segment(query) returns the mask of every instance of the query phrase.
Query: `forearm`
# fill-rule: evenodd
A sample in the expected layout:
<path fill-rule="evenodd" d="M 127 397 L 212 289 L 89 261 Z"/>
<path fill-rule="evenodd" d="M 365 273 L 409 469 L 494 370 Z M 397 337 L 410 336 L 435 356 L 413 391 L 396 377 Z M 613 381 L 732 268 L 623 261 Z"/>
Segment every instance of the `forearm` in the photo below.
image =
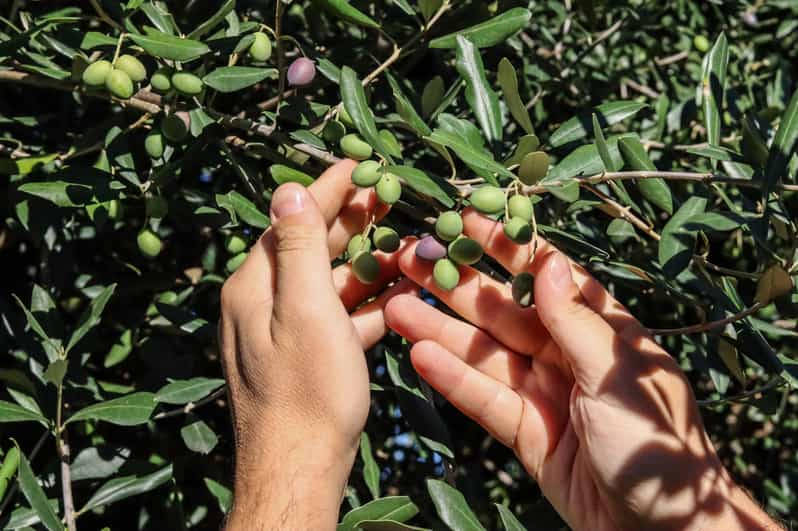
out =
<path fill-rule="evenodd" d="M 701 531 L 781 531 L 786 529 L 774 520 L 739 486 L 733 485 L 728 496 L 727 501 L 717 513 L 706 520 Z"/>

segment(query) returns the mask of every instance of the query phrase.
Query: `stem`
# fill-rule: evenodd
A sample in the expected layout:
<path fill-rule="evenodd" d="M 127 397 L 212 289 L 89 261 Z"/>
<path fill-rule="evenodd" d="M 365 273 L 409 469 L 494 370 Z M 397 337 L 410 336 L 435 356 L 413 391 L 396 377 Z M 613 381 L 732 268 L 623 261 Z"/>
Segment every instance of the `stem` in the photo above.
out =
<path fill-rule="evenodd" d="M 698 400 L 697 402 L 700 407 L 710 407 L 730 402 L 735 402 L 762 393 L 771 389 L 779 387 L 785 383 L 783 379 L 779 377 L 773 379 L 761 386 L 732 396 L 714 400 Z"/>
<path fill-rule="evenodd" d="M 285 69 L 283 52 L 281 44 L 281 26 L 282 4 L 282 0 L 276 0 L 275 7 L 275 26 L 274 31 L 278 70 L 278 94 L 275 106 L 276 110 L 274 123 L 276 125 L 279 115 L 279 108 L 285 89 L 286 74 Z"/>
<path fill-rule="evenodd" d="M 226 391 L 226 386 L 222 386 L 211 394 L 196 402 L 189 402 L 184 407 L 159 413 L 152 417 L 155 420 L 176 416 L 189 413 L 195 409 L 210 402 L 223 395 Z"/>
<path fill-rule="evenodd" d="M 732 315 L 720 320 L 703 323 L 679 328 L 667 329 L 649 329 L 650 334 L 663 337 L 665 336 L 684 335 L 705 332 L 743 319 L 757 312 L 762 308 L 762 304 L 758 302 L 752 306 Z"/>
<path fill-rule="evenodd" d="M 124 40 L 126 36 L 126 33 L 122 32 L 119 37 L 117 43 L 114 55 L 112 62 L 112 65 L 116 66 L 115 65 L 119 56 L 120 51 Z"/>
<path fill-rule="evenodd" d="M 120 24 L 115 21 L 105 12 L 100 3 L 99 0 L 90 0 L 90 3 L 97 14 L 99 18 L 111 26 L 119 30 L 123 31 L 124 29 Z"/>
<path fill-rule="evenodd" d="M 55 430 L 56 448 L 59 459 L 61 463 L 61 475 L 62 495 L 64 507 L 66 523 L 69 531 L 75 531 L 76 527 L 74 506 L 72 493 L 70 465 L 70 449 L 67 441 L 65 428 L 62 423 L 63 395 L 63 382 L 58 384 L 57 397 L 56 422 Z"/>
<path fill-rule="evenodd" d="M 616 210 L 621 218 L 631 223 L 636 227 L 655 241 L 659 241 L 661 238 L 659 234 L 648 224 L 631 212 L 629 208 L 625 207 L 594 187 L 588 184 L 584 184 L 583 186 L 594 194 L 607 204 Z"/>

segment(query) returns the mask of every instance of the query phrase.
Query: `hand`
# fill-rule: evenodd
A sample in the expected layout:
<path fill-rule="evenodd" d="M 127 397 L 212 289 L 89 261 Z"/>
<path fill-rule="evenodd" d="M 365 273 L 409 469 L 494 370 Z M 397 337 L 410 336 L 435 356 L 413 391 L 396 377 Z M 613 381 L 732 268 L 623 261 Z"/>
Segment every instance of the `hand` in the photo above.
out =
<path fill-rule="evenodd" d="M 388 211 L 371 190 L 356 190 L 351 183 L 352 161 L 343 161 L 328 170 L 306 190 L 298 184 L 288 183 L 275 190 L 271 204 L 272 225 L 252 248 L 247 259 L 222 287 L 222 314 L 219 326 L 222 359 L 232 407 L 236 445 L 236 471 L 234 505 L 227 528 L 254 529 L 334 528 L 341 498 L 370 406 L 369 378 L 364 351 L 386 333 L 382 308 L 391 296 L 415 289 L 407 280 L 399 283 L 350 315 L 350 311 L 379 292 L 399 275 L 396 255 L 377 254 L 383 272 L 377 282 L 365 286 L 355 278 L 348 263 L 331 270 L 330 259 L 341 254 L 351 236 L 361 231 L 373 217 L 379 219 Z"/>
<path fill-rule="evenodd" d="M 461 266 L 461 282 L 451 293 L 439 290 L 431 279 L 432 264 L 415 258 L 412 245 L 403 251 L 399 263 L 403 274 L 430 291 L 470 323 L 454 319 L 412 296 L 399 296 L 390 301 L 384 312 L 389 326 L 415 344 L 410 355 L 417 372 L 454 405 L 511 448 L 567 523 L 576 530 L 654 529 L 760 529 L 773 524 L 732 481 L 721 464 L 704 429 L 692 391 L 676 362 L 652 340 L 645 328 L 591 276 L 542 240 L 532 261 L 532 245 L 518 246 L 504 236 L 502 225 L 468 210 L 464 216 L 465 232 L 513 275 L 527 270 L 535 276 L 534 307 L 522 308 L 514 303 L 508 286 L 470 268 Z"/>

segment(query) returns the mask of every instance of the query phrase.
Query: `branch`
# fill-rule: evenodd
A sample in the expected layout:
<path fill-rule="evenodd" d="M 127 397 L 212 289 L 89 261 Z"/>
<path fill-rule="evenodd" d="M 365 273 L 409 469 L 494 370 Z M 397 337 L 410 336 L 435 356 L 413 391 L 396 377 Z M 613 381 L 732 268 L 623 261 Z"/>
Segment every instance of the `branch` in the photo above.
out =
<path fill-rule="evenodd" d="M 685 327 L 669 329 L 649 329 L 649 333 L 658 336 L 668 336 L 694 334 L 712 330 L 743 319 L 759 311 L 763 306 L 761 302 L 756 302 L 752 306 L 732 315 L 720 320 L 697 324 Z"/>
<path fill-rule="evenodd" d="M 736 402 L 762 393 L 771 389 L 779 387 L 786 382 L 780 377 L 778 377 L 771 380 L 762 386 L 725 398 L 712 400 L 697 400 L 698 405 L 702 407 L 710 407 L 723 404 L 729 402 Z"/>
<path fill-rule="evenodd" d="M 74 506 L 72 492 L 70 465 L 70 449 L 66 437 L 65 427 L 62 422 L 63 398 L 63 382 L 59 382 L 57 390 L 57 394 L 55 436 L 56 449 L 61 468 L 61 477 L 62 495 L 64 507 L 66 524 L 69 531 L 76 531 Z"/>
<path fill-rule="evenodd" d="M 660 241 L 661 237 L 650 225 L 632 213 L 630 207 L 625 207 L 610 197 L 589 184 L 581 184 L 604 202 L 618 212 L 619 216 L 632 224 L 655 241 Z"/>
<path fill-rule="evenodd" d="M 226 391 L 226 385 L 221 387 L 206 397 L 196 402 L 190 402 L 181 408 L 179 408 L 159 413 L 152 417 L 153 420 L 159 420 L 165 418 L 187 414 L 197 408 L 210 402 L 223 395 Z"/>

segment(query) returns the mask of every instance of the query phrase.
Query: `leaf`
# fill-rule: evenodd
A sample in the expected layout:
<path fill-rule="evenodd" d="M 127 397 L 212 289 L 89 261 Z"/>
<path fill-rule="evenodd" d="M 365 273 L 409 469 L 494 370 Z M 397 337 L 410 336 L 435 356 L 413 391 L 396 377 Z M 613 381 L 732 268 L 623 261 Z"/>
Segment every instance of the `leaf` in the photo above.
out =
<path fill-rule="evenodd" d="M 398 82 L 390 73 L 386 73 L 386 77 L 390 85 L 395 102 L 397 112 L 401 117 L 413 130 L 417 135 L 422 136 L 429 135 L 432 131 L 423 119 L 418 114 L 413 105 L 403 92 Z"/>
<path fill-rule="evenodd" d="M 781 118 L 778 129 L 771 144 L 765 172 L 765 192 L 766 196 L 776 183 L 788 175 L 788 164 L 798 141 L 798 89 L 793 94 L 787 107 Z"/>
<path fill-rule="evenodd" d="M 685 150 L 686 152 L 697 155 L 701 157 L 708 158 L 712 160 L 729 161 L 736 160 L 740 162 L 741 158 L 739 154 L 727 148 L 719 146 L 707 145 L 692 147 Z"/>
<path fill-rule="evenodd" d="M 634 227 L 630 222 L 620 218 L 616 218 L 610 222 L 605 233 L 610 237 L 619 241 L 623 241 L 636 235 Z"/>
<path fill-rule="evenodd" d="M 204 482 L 209 491 L 216 499 L 223 514 L 227 514 L 232 506 L 233 497 L 230 489 L 210 478 L 204 478 Z"/>
<path fill-rule="evenodd" d="M 632 170 L 645 171 L 656 171 L 656 167 L 648 156 L 643 146 L 637 138 L 633 137 L 627 137 L 618 140 L 618 147 L 626 165 Z M 663 210 L 669 214 L 673 213 L 673 201 L 670 189 L 664 179 L 658 178 L 648 179 L 639 179 L 637 185 L 642 195 L 650 202 Z"/>
<path fill-rule="evenodd" d="M 360 522 L 356 528 L 360 531 L 432 531 L 431 529 L 414 526 L 392 520 L 366 520 Z"/>
<path fill-rule="evenodd" d="M 199 377 L 189 379 L 174 381 L 161 388 L 154 396 L 155 402 L 180 405 L 199 400 L 205 397 L 220 387 L 225 384 L 224 379 Z"/>
<path fill-rule="evenodd" d="M 577 116 L 566 121 L 550 136 L 549 142 L 552 147 L 557 147 L 586 137 L 593 133 L 592 126 L 591 114 Z M 615 101 L 599 105 L 594 110 L 602 127 L 606 127 L 618 123 L 635 114 L 648 105 L 633 101 Z"/>
<path fill-rule="evenodd" d="M 217 203 L 221 207 L 225 208 L 229 207 L 246 223 L 256 228 L 265 229 L 270 226 L 270 220 L 268 216 L 262 213 L 254 203 L 235 190 L 224 195 L 218 194 L 216 197 Z"/>
<path fill-rule="evenodd" d="M 443 97 L 445 90 L 443 78 L 440 76 L 436 76 L 424 86 L 422 93 L 421 101 L 422 115 L 428 118 L 439 105 Z"/>
<path fill-rule="evenodd" d="M 46 382 L 52 383 L 56 387 L 60 386 L 67 371 L 68 365 L 68 361 L 65 359 L 58 359 L 49 363 L 49 364 L 43 375 Z"/>
<path fill-rule="evenodd" d="M 518 81 L 516 71 L 511 62 L 506 58 L 502 58 L 498 66 L 498 79 L 504 99 L 510 112 L 513 117 L 529 135 L 534 135 L 534 128 L 525 105 L 522 101 L 518 91 Z"/>
<path fill-rule="evenodd" d="M 658 259 L 666 276 L 673 278 L 686 268 L 692 258 L 696 232 L 684 226 L 693 216 L 704 212 L 707 202 L 706 197 L 692 196 L 684 202 L 680 208 L 676 211 L 662 230 L 658 250 Z"/>
<path fill-rule="evenodd" d="M 60 207 L 75 207 L 84 206 L 92 201 L 94 195 L 93 188 L 84 184 L 62 181 L 58 181 L 25 183 L 19 187 L 20 191 L 42 198 Z"/>
<path fill-rule="evenodd" d="M 156 406 L 154 399 L 155 395 L 149 392 L 137 392 L 118 398 L 90 405 L 78 411 L 67 420 L 65 424 L 85 420 L 99 420 L 122 426 L 132 426 L 142 424 L 147 422 Z"/>
<path fill-rule="evenodd" d="M 316 0 L 325 10 L 342 19 L 352 23 L 366 27 L 375 28 L 381 27 L 377 22 L 367 15 L 351 5 L 347 0 Z"/>
<path fill-rule="evenodd" d="M 727 40 L 722 31 L 704 59 L 702 79 L 702 104 L 708 143 L 709 145 L 716 146 L 720 144 L 721 114 L 727 66 L 729 55 Z M 712 162 L 713 168 L 717 165 L 714 159 Z"/>
<path fill-rule="evenodd" d="M 344 107 L 351 118 L 363 139 L 369 144 L 390 163 L 393 162 L 380 136 L 375 123 L 373 114 L 367 103 L 363 87 L 354 70 L 345 65 L 341 70 L 340 87 L 341 96 Z"/>
<path fill-rule="evenodd" d="M 741 366 L 736 347 L 730 342 L 722 338 L 718 340 L 717 354 L 725 366 L 729 371 L 741 385 L 745 386 L 746 381 L 745 374 Z"/>
<path fill-rule="evenodd" d="M 484 527 L 480 523 L 477 517 L 473 512 L 462 493 L 444 481 L 433 479 L 427 479 L 427 487 L 437 512 L 440 517 L 452 531 L 472 531 L 470 530 L 484 531 Z"/>
<path fill-rule="evenodd" d="M 526 529 L 518 520 L 511 510 L 505 506 L 497 503 L 496 506 L 505 531 L 526 531 Z"/>
<path fill-rule="evenodd" d="M 154 31 L 150 31 L 146 36 L 142 35 L 128 34 L 129 38 L 144 49 L 149 54 L 153 56 L 177 61 L 186 62 L 196 59 L 210 52 L 210 48 L 205 44 L 199 41 L 191 39 L 173 36 L 162 32 Z"/>
<path fill-rule="evenodd" d="M 466 38 L 462 36 L 457 36 L 457 53 L 456 66 L 457 70 L 466 82 L 466 99 L 478 122 L 487 141 L 491 143 L 502 139 L 502 122 L 498 98 L 486 79 L 483 62 L 477 48 Z"/>
<path fill-rule="evenodd" d="M 543 235 L 558 247 L 561 247 L 574 253 L 604 260 L 609 259 L 609 253 L 605 250 L 572 233 L 561 230 L 557 228 L 541 224 L 537 225 Z"/>
<path fill-rule="evenodd" d="M 693 216 L 686 222 L 685 227 L 691 230 L 701 230 L 705 232 L 720 232 L 733 230 L 745 223 L 745 219 L 739 215 L 731 212 L 707 212 L 697 214 Z"/>
<path fill-rule="evenodd" d="M 7 401 L 0 400 L 0 423 L 20 422 L 33 421 L 41 423 L 46 426 L 47 424 L 47 419 L 40 413 Z"/>
<path fill-rule="evenodd" d="M 612 158 L 605 138 L 596 113 L 592 113 L 592 121 L 596 147 L 604 167 L 605 171 L 611 172 L 618 171 L 614 161 Z"/>
<path fill-rule="evenodd" d="M 50 531 L 63 531 L 64 527 L 61 522 L 55 510 L 48 500 L 31 468 L 27 458 L 20 449 L 18 469 L 18 480 L 20 488 L 31 507 L 39 518 L 42 524 Z"/>
<path fill-rule="evenodd" d="M 239 66 L 229 66 L 216 68 L 202 78 L 204 84 L 222 93 L 228 93 L 237 91 L 253 85 L 267 78 L 275 78 L 277 74 L 277 70 L 273 68 L 266 68 Z"/>
<path fill-rule="evenodd" d="M 370 438 L 366 432 L 362 432 L 360 440 L 360 456 L 363 463 L 363 478 L 373 498 L 378 498 L 380 491 L 380 470 L 372 454 Z"/>
<path fill-rule="evenodd" d="M 449 195 L 456 195 L 456 190 L 444 180 L 437 178 L 433 178 L 421 170 L 408 166 L 391 165 L 386 167 L 386 171 L 393 173 L 398 176 L 412 189 L 421 194 L 434 198 L 447 207 L 453 207 L 454 201 Z M 448 194 L 446 190 L 450 190 Z"/>
<path fill-rule="evenodd" d="M 103 367 L 109 368 L 118 364 L 125 360 L 133 350 L 132 329 L 126 329 L 120 336 L 116 343 L 114 344 L 106 355 L 103 361 Z"/>
<path fill-rule="evenodd" d="M 58 153 L 53 153 L 49 154 L 10 159 L 0 159 L 0 174 L 21 175 L 26 175 L 58 158 Z"/>
<path fill-rule="evenodd" d="M 194 39 L 198 39 L 222 22 L 228 14 L 235 8 L 236 0 L 226 0 L 211 17 L 199 25 L 192 31 L 188 35 L 189 38 Z"/>
<path fill-rule="evenodd" d="M 507 168 L 514 165 L 520 164 L 526 155 L 534 151 L 537 151 L 540 144 L 538 137 L 534 135 L 525 135 L 520 138 L 512 156 L 505 161 L 504 164 Z"/>
<path fill-rule="evenodd" d="M 22 529 L 26 531 L 35 525 L 40 523 L 41 519 L 34 509 L 21 506 L 12 511 L 7 520 L 3 520 L 4 530 L 15 530 Z M 58 500 L 53 498 L 47 500 L 53 511 L 57 512 L 59 508 Z"/>
<path fill-rule="evenodd" d="M 314 181 L 313 177 L 303 172 L 282 164 L 273 164 L 269 169 L 270 174 L 276 183 L 279 185 L 289 182 L 295 182 L 303 185 L 304 186 L 310 186 Z"/>
<path fill-rule="evenodd" d="M 124 499 L 142 494 L 153 490 L 172 478 L 172 465 L 168 465 L 150 474 L 142 476 L 137 476 L 133 475 L 116 478 L 109 481 L 100 487 L 91 497 L 80 511 L 82 513 L 100 507 L 105 506 Z"/>
<path fill-rule="evenodd" d="M 471 145 L 465 142 L 462 137 L 437 129 L 433 133 L 425 138 L 435 143 L 443 145 L 452 149 L 461 160 L 473 168 L 477 168 L 481 171 L 480 175 L 484 177 L 492 184 L 497 184 L 496 180 L 493 174 L 497 174 L 508 179 L 514 179 L 515 175 L 494 160 L 490 153 L 483 149 L 476 149 Z"/>
<path fill-rule="evenodd" d="M 457 48 L 457 37 L 465 37 L 478 48 L 490 47 L 503 42 L 509 37 L 527 26 L 531 18 L 531 13 L 528 9 L 517 7 L 508 10 L 486 21 L 468 28 L 434 39 L 428 45 L 432 48 Z"/>
<path fill-rule="evenodd" d="M 118 40 L 114 38 L 96 31 L 89 31 L 84 34 L 80 45 L 81 49 L 86 50 L 101 46 L 115 46 Z"/>
<path fill-rule="evenodd" d="M 366 521 L 383 520 L 391 520 L 400 522 L 404 522 L 415 516 L 419 510 L 409 497 L 405 496 L 391 496 L 377 499 L 363 505 L 348 512 L 337 526 L 337 531 L 354 531 L 360 522 Z"/>
<path fill-rule="evenodd" d="M 595 144 L 588 144 L 579 147 L 572 151 L 551 168 L 544 182 L 549 182 L 567 179 L 577 176 L 598 174 L 604 171 L 604 164 Z M 615 167 L 620 167 L 623 162 L 618 146 L 619 138 L 637 137 L 633 134 L 614 135 L 606 139 L 610 156 L 614 163 Z"/>
<path fill-rule="evenodd" d="M 111 284 L 103 289 L 91 302 L 90 306 L 81 318 L 81 323 L 71 336 L 66 348 L 67 353 L 93 328 L 100 323 L 102 312 L 113 294 L 117 284 Z"/>
<path fill-rule="evenodd" d="M 101 479 L 106 478 L 116 473 L 130 458 L 131 452 L 129 448 L 100 445 L 85 448 L 79 452 L 70 466 L 71 476 L 72 481 L 79 481 L 89 479 Z"/>
<path fill-rule="evenodd" d="M 765 305 L 777 298 L 787 294 L 793 289 L 793 282 L 788 272 L 783 269 L 779 264 L 773 264 L 764 271 L 757 284 L 756 293 L 754 298 L 755 302 Z"/>
<path fill-rule="evenodd" d="M 218 442 L 218 438 L 214 431 L 203 421 L 193 416 L 189 416 L 185 424 L 180 431 L 181 436 L 187 448 L 195 452 L 205 455 L 211 452 Z"/>

